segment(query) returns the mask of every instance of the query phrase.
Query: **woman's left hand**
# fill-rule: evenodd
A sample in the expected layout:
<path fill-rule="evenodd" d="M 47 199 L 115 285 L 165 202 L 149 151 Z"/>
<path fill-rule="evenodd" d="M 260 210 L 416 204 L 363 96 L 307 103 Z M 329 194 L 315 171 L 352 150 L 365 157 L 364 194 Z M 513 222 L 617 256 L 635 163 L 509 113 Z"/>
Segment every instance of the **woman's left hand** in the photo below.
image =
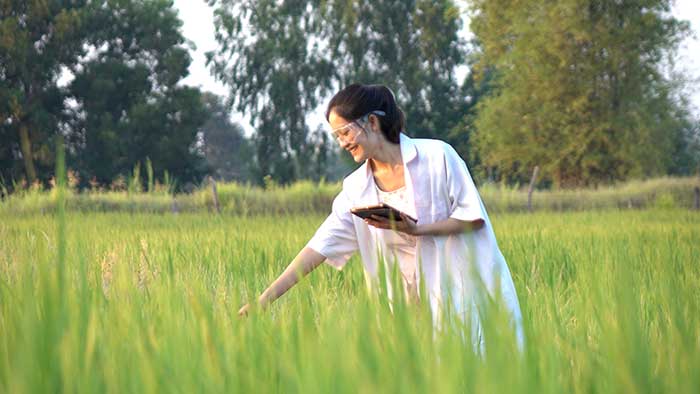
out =
<path fill-rule="evenodd" d="M 371 217 L 365 219 L 365 222 L 369 225 L 382 229 L 388 229 L 405 233 L 411 235 L 418 235 L 418 228 L 417 224 L 410 219 L 405 215 L 401 213 L 401 220 L 399 221 L 391 220 L 384 217 L 379 216 L 375 215 L 371 215 Z"/>

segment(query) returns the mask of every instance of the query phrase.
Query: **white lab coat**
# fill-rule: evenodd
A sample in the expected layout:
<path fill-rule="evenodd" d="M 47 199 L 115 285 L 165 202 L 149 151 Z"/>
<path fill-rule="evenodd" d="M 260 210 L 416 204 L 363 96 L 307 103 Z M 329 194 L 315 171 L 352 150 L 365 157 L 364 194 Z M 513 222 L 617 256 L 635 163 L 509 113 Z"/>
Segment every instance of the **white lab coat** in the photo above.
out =
<path fill-rule="evenodd" d="M 483 204 L 465 163 L 451 146 L 441 141 L 425 139 L 412 139 L 401 133 L 400 142 L 407 191 L 413 193 L 418 224 L 433 223 L 450 217 L 466 221 L 481 219 L 486 223 L 480 230 L 446 236 L 417 236 L 416 251 L 419 287 L 423 286 L 427 292 L 434 321 L 439 327 L 441 311 L 448 298 L 455 311 L 472 326 L 472 339 L 477 347 L 484 348 L 477 305 L 485 294 L 495 298 L 498 294 L 511 317 L 518 342 L 522 346 L 523 340 L 521 311 L 513 282 L 505 260 L 498 247 L 494 232 Z M 333 202 L 332 212 L 319 228 L 307 246 L 325 256 L 327 263 L 341 270 L 355 251 L 359 251 L 364 266 L 367 283 L 370 288 L 376 283 L 381 256 L 382 242 L 381 230 L 368 225 L 360 218 L 350 213 L 352 207 L 378 204 L 378 197 L 370 166 L 367 162 L 345 178 L 342 190 Z"/>

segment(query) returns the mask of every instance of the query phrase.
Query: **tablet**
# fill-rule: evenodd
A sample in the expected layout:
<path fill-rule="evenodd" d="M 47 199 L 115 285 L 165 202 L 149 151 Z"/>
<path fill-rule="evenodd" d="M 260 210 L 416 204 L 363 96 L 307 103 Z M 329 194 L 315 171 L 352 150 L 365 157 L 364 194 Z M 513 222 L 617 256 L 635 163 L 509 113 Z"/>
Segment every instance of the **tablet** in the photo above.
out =
<path fill-rule="evenodd" d="M 392 219 L 396 221 L 402 221 L 400 214 L 402 213 L 397 209 L 390 206 L 384 203 L 379 204 L 370 206 L 362 207 L 356 207 L 351 209 L 351 213 L 361 218 L 368 218 L 372 215 L 380 216 L 388 219 Z M 408 218 L 414 222 L 418 220 L 404 213 Z"/>

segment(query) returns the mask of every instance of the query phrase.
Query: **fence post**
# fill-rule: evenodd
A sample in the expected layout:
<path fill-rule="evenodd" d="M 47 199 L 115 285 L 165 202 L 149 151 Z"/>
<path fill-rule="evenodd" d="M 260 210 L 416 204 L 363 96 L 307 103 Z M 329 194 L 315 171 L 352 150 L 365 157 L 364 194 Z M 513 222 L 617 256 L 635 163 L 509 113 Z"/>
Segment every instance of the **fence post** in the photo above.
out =
<path fill-rule="evenodd" d="M 535 166 L 533 172 L 531 180 L 528 189 L 528 211 L 532 213 L 532 195 L 538 174 L 539 170 L 539 166 Z"/>
<path fill-rule="evenodd" d="M 209 176 L 209 181 L 211 185 L 214 205 L 217 212 L 219 214 L 221 213 L 217 190 L 216 183 L 213 177 Z"/>
<path fill-rule="evenodd" d="M 693 209 L 694 207 L 696 211 L 700 211 L 700 164 L 698 164 L 697 174 L 698 178 L 698 183 L 693 190 L 695 191 L 695 204 L 693 204 Z"/>

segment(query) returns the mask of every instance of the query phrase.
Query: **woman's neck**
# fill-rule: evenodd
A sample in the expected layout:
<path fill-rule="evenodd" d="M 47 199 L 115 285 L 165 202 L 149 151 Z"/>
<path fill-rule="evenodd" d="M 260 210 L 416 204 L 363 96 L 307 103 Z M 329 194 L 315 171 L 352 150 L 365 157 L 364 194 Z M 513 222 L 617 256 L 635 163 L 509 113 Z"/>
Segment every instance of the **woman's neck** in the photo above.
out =
<path fill-rule="evenodd" d="M 400 145 L 387 142 L 385 142 L 378 147 L 374 154 L 369 160 L 373 170 L 378 171 L 393 171 L 394 168 L 398 166 L 403 166 Z"/>

